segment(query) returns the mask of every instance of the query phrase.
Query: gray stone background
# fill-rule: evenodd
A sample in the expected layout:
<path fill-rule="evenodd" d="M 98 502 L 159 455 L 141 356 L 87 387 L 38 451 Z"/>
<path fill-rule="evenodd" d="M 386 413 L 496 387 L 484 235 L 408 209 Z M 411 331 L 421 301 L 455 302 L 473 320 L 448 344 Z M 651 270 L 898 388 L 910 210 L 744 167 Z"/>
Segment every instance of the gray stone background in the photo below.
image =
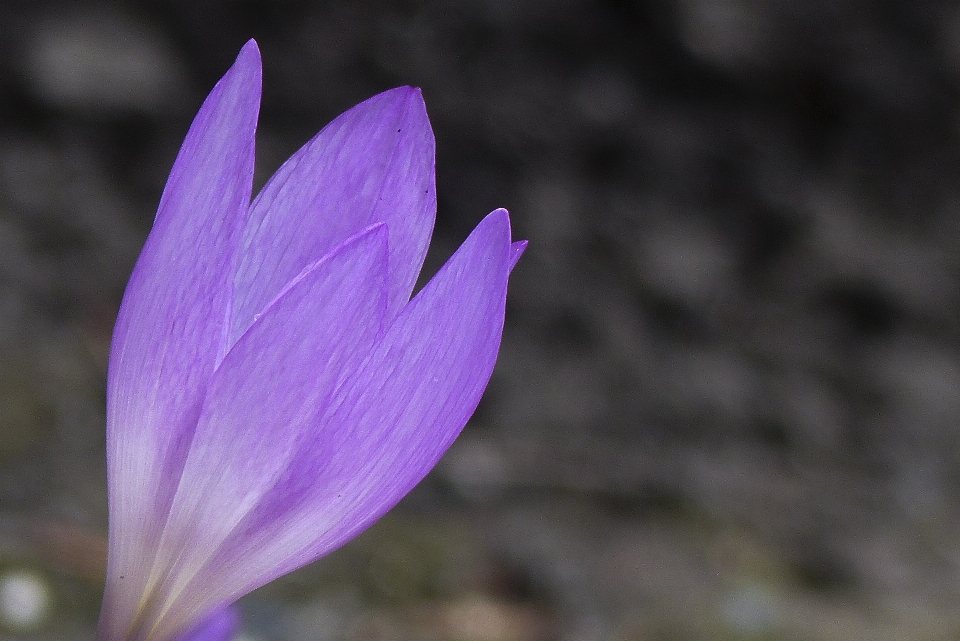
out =
<path fill-rule="evenodd" d="M 264 56 L 264 97 L 258 148 L 259 181 L 333 116 L 374 93 L 403 83 L 422 86 L 438 140 L 439 218 L 426 273 L 431 275 L 488 210 L 505 205 L 530 249 L 514 273 L 505 338 L 497 371 L 477 415 L 437 469 L 397 510 L 348 547 L 244 600 L 247 640 L 625 641 L 724 640 L 946 640 L 960 637 L 960 5 L 951 2 L 715 0 L 467 0 L 451 2 L 257 0 L 1 1 L 0 9 L 0 638 L 90 639 L 99 599 L 106 521 L 103 452 L 104 377 L 113 318 L 178 146 L 197 107 L 249 36 L 257 38 Z M 15 619 L 24 584 L 45 604 L 29 622 Z"/>

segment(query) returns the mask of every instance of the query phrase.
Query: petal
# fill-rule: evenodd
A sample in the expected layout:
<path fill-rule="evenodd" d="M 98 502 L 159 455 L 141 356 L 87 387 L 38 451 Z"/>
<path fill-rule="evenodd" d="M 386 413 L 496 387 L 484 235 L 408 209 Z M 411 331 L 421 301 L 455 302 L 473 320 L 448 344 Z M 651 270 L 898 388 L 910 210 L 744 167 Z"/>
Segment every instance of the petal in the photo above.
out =
<path fill-rule="evenodd" d="M 228 536 L 285 472 L 296 452 L 310 445 L 316 412 L 369 351 L 382 328 L 386 306 L 387 233 L 384 225 L 376 225 L 353 237 L 306 270 L 263 313 L 227 355 L 211 383 L 158 552 L 149 587 L 156 604 L 149 615 L 160 636 L 186 624 L 201 613 L 224 602 L 219 597 L 224 587 L 216 576 L 204 573 L 200 579 L 208 586 L 200 593 L 183 598 L 182 587 L 194 579 Z"/>
<path fill-rule="evenodd" d="M 511 243 L 511 251 L 509 263 L 510 271 L 514 268 L 526 249 L 529 241 L 524 240 Z"/>
<path fill-rule="evenodd" d="M 435 464 L 472 415 L 493 369 L 501 337 L 510 252 L 507 212 L 499 210 L 486 218 L 445 266 L 403 311 L 378 343 L 322 409 L 314 425 L 314 433 L 257 508 L 245 520 L 185 592 L 191 599 L 215 590 L 225 603 L 342 545 L 372 523 L 403 497 Z"/>
<path fill-rule="evenodd" d="M 294 155 L 274 174 L 254 203 L 245 233 L 243 258 L 236 277 L 237 300 L 231 324 L 233 337 L 239 336 L 262 309 L 293 276 L 348 237 L 371 224 L 382 221 L 389 227 L 391 317 L 408 301 L 424 259 L 434 223 L 436 200 L 434 177 L 434 139 L 419 89 L 401 87 L 375 96 L 339 116 Z"/>
<path fill-rule="evenodd" d="M 205 619 L 198 625 L 184 633 L 177 636 L 175 641 L 228 641 L 233 638 L 240 625 L 240 615 L 235 607 L 228 607 L 216 611 Z"/>
<path fill-rule="evenodd" d="M 108 576 L 101 639 L 120 639 L 133 624 L 144 577 L 150 564 L 208 381 L 225 344 L 225 317 L 228 304 L 233 251 L 249 201 L 253 171 L 254 138 L 260 93 L 261 74 L 259 52 L 251 40 L 203 104 L 188 133 L 166 185 L 153 228 L 129 282 L 115 329 L 108 380 L 107 440 L 111 519 Z"/>

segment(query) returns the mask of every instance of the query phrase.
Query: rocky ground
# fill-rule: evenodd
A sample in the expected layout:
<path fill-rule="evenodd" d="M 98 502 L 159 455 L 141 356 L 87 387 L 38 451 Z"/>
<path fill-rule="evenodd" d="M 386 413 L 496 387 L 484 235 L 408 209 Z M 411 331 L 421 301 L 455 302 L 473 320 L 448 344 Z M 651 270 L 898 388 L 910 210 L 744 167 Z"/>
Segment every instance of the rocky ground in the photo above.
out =
<path fill-rule="evenodd" d="M 244 601 L 249 640 L 626 641 L 733 639 L 946 641 L 960 634 L 960 7 L 947 2 L 712 0 L 556 0 L 318 3 L 301 0 L 74 2 L 0 2 L 0 591 L 3 636 L 28 639 L 90 639 L 96 615 L 106 522 L 103 453 L 104 378 L 112 321 L 176 150 L 198 105 L 249 36 L 263 49 L 265 86 L 258 155 L 261 181 L 331 117 L 376 92 L 404 83 L 422 87 L 438 140 L 439 224 L 425 273 L 432 273 L 486 212 L 502 205 L 512 210 L 516 236 L 532 243 L 514 274 L 501 361 L 479 412 L 436 471 L 391 515 L 348 547 Z M 35 618 L 16 619 L 32 603 L 41 605 Z"/>

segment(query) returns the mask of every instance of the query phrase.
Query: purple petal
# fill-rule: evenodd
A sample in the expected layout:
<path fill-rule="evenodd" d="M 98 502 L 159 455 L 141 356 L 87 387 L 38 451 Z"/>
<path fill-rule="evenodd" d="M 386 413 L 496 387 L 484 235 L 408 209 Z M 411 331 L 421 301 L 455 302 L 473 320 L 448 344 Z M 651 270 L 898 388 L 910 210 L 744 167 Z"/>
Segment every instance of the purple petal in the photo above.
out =
<path fill-rule="evenodd" d="M 133 625 L 147 573 L 205 391 L 219 354 L 225 350 L 226 334 L 224 324 L 230 293 L 233 253 L 249 202 L 253 172 L 254 138 L 260 95 L 261 73 L 259 52 L 252 41 L 244 47 L 234 65 L 206 99 L 190 129 L 165 188 L 153 228 L 128 285 L 115 330 L 108 381 L 107 441 L 110 497 L 110 553 L 103 638 L 119 638 Z"/>
<path fill-rule="evenodd" d="M 175 641 L 228 641 L 233 638 L 240 625 L 240 615 L 236 608 L 232 606 L 216 611 L 203 620 L 200 624 L 176 637 Z"/>
<path fill-rule="evenodd" d="M 509 265 L 510 270 L 512 271 L 527 247 L 528 241 L 524 240 L 511 243 L 511 251 Z"/>
<path fill-rule="evenodd" d="M 299 450 L 311 447 L 316 413 L 346 376 L 369 351 L 381 331 L 386 309 L 387 234 L 384 225 L 376 225 L 353 237 L 306 270 L 264 312 L 226 356 L 211 383 L 159 548 L 155 570 L 158 630 L 168 630 L 226 601 L 222 595 L 235 586 L 220 582 L 215 574 L 200 576 L 205 588 L 199 593 L 184 594 L 183 589 L 218 550 L 226 538 L 282 476 Z"/>
<path fill-rule="evenodd" d="M 213 588 L 227 602 L 342 545 L 372 523 L 404 496 L 436 463 L 473 413 L 492 372 L 501 336 L 510 254 L 509 219 L 504 209 L 489 214 L 446 265 L 402 312 L 369 354 L 318 413 L 313 433 L 257 508 L 245 520 L 185 592 L 193 599 Z"/>
<path fill-rule="evenodd" d="M 231 324 L 233 338 L 241 334 L 269 300 L 305 266 L 319 258 L 348 237 L 371 224 L 382 221 L 388 225 L 390 257 L 389 307 L 391 316 L 408 301 L 425 256 L 433 226 L 436 208 L 434 177 L 434 140 L 420 91 L 406 86 L 375 96 L 339 116 L 294 155 L 272 177 L 254 203 L 244 237 L 244 254 L 236 278 L 237 297 Z"/>

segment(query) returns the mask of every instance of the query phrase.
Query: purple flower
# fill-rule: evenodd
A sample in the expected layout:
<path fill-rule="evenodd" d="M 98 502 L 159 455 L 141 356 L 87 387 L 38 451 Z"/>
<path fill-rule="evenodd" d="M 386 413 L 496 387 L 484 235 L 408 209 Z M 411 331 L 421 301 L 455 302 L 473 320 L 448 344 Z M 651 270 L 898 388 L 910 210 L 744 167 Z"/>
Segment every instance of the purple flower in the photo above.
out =
<path fill-rule="evenodd" d="M 432 231 L 436 205 L 433 137 L 419 90 L 403 87 L 375 96 L 337 118 L 286 162 L 250 205 L 261 78 L 259 51 L 251 40 L 201 107 L 174 164 L 151 232 L 129 282 L 116 325 L 109 368 L 107 426 L 110 526 L 107 580 L 98 636 L 99 641 L 228 637 L 236 622 L 227 606 L 246 593 L 345 544 L 390 509 L 433 467 L 474 411 L 494 367 L 502 329 L 508 276 L 526 243 L 511 243 L 508 212 L 498 209 L 486 217 L 436 276 L 411 299 Z"/>

